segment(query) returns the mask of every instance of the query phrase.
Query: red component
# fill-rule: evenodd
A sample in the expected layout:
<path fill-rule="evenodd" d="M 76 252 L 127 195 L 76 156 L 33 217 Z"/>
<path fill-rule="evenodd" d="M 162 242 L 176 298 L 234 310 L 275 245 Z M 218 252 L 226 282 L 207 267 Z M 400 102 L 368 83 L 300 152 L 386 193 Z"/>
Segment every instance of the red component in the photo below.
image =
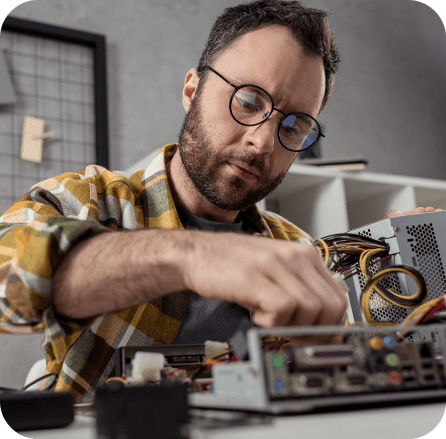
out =
<path fill-rule="evenodd" d="M 393 372 L 388 373 L 388 379 L 390 383 L 396 385 L 401 383 L 402 378 L 400 373 L 395 371 L 391 371 Z"/>

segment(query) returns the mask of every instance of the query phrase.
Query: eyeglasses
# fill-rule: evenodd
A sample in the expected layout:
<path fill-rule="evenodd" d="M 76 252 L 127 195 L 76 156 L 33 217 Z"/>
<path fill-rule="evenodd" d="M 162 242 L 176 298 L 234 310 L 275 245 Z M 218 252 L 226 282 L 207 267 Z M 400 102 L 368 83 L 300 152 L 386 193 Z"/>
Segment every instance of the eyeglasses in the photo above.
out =
<path fill-rule="evenodd" d="M 274 107 L 274 103 L 270 94 L 260 87 L 252 84 L 245 84 L 237 86 L 233 84 L 212 68 L 206 65 L 203 69 L 208 69 L 217 75 L 234 88 L 229 104 L 229 110 L 234 120 L 240 124 L 246 126 L 253 126 L 261 124 L 269 118 L 274 110 L 282 114 L 283 116 L 278 125 L 277 135 L 282 146 L 286 149 L 294 152 L 306 150 L 315 144 L 320 137 L 326 137 L 321 133 L 321 128 L 316 119 L 306 113 L 298 112 L 293 112 L 286 114 L 282 111 Z"/>

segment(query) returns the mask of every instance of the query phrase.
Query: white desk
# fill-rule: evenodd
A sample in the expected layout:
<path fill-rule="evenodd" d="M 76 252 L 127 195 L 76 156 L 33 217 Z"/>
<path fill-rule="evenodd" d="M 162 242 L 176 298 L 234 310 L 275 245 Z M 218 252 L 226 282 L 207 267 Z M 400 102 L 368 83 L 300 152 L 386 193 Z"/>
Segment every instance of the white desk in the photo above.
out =
<path fill-rule="evenodd" d="M 189 439 L 311 439 L 409 439 L 422 437 L 434 429 L 441 420 L 445 412 L 445 404 L 427 404 L 413 406 L 318 414 L 291 416 L 281 416 L 275 417 L 272 424 L 253 427 L 245 427 L 204 430 L 192 430 Z M 73 424 L 63 429 L 20 432 L 25 437 L 35 439 L 96 439 L 95 417 L 78 414 Z"/>

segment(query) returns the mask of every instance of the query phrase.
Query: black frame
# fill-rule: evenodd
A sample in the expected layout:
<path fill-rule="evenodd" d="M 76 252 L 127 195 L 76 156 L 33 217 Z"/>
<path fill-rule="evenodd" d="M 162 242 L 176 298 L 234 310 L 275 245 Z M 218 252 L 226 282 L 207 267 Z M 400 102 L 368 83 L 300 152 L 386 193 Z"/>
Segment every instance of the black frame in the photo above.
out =
<path fill-rule="evenodd" d="M 2 30 L 21 33 L 36 36 L 43 37 L 65 42 L 85 45 L 91 47 L 94 52 L 94 64 L 93 68 L 94 74 L 95 117 L 96 164 L 109 169 L 109 146 L 108 123 L 107 87 L 106 64 L 106 45 L 105 36 L 97 34 L 51 25 L 44 23 L 21 19 L 9 16 L 5 20 L 2 26 Z"/>

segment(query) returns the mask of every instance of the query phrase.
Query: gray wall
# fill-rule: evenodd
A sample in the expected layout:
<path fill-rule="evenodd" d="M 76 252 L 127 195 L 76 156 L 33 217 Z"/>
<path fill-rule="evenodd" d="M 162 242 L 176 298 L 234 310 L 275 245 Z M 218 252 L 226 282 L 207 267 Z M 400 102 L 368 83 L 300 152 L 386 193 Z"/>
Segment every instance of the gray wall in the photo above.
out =
<path fill-rule="evenodd" d="M 445 111 L 446 95 L 445 82 L 446 64 L 444 27 L 436 13 L 422 3 L 406 0 L 305 0 L 308 6 L 325 8 L 332 14 L 331 21 L 343 59 L 332 98 L 320 119 L 326 127 L 326 138 L 322 146 L 323 156 L 328 158 L 360 155 L 369 159 L 371 171 L 445 179 L 446 155 L 442 153 L 446 136 Z M 11 13 L 15 16 L 107 35 L 108 46 L 109 121 L 111 169 L 125 169 L 165 143 L 176 141 L 184 115 L 180 99 L 184 77 L 189 67 L 195 67 L 214 19 L 225 7 L 237 4 L 238 0 L 86 0 L 36 0 L 19 6 Z M 20 386 L 31 363 L 42 356 L 36 339 L 27 337 L 19 344 L 17 338 L 0 336 L 0 385 Z"/>
<path fill-rule="evenodd" d="M 320 117 L 326 128 L 327 137 L 322 146 L 324 158 L 362 155 L 370 160 L 370 171 L 444 179 L 446 156 L 442 153 L 446 131 L 445 116 L 446 94 L 446 42 L 443 24 L 435 12 L 423 3 L 407 0 L 305 0 L 308 6 L 325 8 L 332 14 L 330 22 L 334 29 L 343 60 L 331 101 Z M 180 100 L 183 81 L 187 70 L 196 65 L 213 20 L 226 7 L 237 4 L 239 0 L 96 0 L 36 0 L 17 7 L 12 15 L 104 34 L 108 40 L 108 56 L 111 169 L 125 169 L 165 143 L 176 141 L 184 115 Z"/>

